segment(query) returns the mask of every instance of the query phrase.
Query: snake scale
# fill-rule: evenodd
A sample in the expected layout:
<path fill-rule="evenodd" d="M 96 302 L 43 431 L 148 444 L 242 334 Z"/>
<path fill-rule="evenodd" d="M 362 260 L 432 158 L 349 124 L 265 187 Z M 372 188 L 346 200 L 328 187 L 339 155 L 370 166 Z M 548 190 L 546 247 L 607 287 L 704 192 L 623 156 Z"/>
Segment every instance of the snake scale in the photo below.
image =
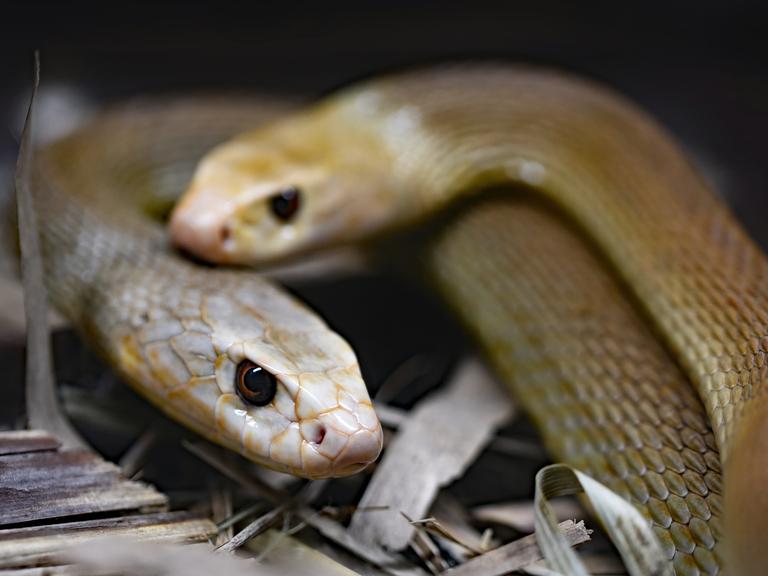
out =
<path fill-rule="evenodd" d="M 340 92 L 312 108 L 288 114 L 278 102 L 222 100 L 134 103 L 109 113 L 37 153 L 34 189 L 46 266 L 46 281 L 55 304 L 94 342 L 128 381 L 169 414 L 208 437 L 270 467 L 310 477 L 352 474 L 377 457 L 382 434 L 350 347 L 308 308 L 251 272 L 206 267 L 189 261 L 171 250 L 160 222 L 146 215 L 182 191 L 202 154 L 239 131 L 256 130 L 213 150 L 198 166 L 187 196 L 172 214 L 172 239 L 203 259 L 219 262 L 256 263 L 414 223 L 488 187 L 512 187 L 460 212 L 426 247 L 423 264 L 434 285 L 467 324 L 500 374 L 536 421 L 553 456 L 590 473 L 630 500 L 650 519 L 678 574 L 760 574 L 766 558 L 760 535 L 766 503 L 765 351 L 768 346 L 768 264 L 668 136 L 649 117 L 615 94 L 582 80 L 534 69 L 490 66 L 439 68 L 370 81 Z"/>
<path fill-rule="evenodd" d="M 467 323 L 497 369 L 535 419 L 552 454 L 591 473 L 632 500 L 650 518 L 678 574 L 758 574 L 768 565 L 761 526 L 768 510 L 768 418 L 765 354 L 768 349 L 768 261 L 692 166 L 673 140 L 648 116 L 621 97 L 588 81 L 536 69 L 500 66 L 449 66 L 377 79 L 348 88 L 311 107 L 239 137 L 211 151 L 200 164 L 185 196 L 170 220 L 173 240 L 198 256 L 214 262 L 252 264 L 335 243 L 348 242 L 406 224 L 412 224 L 484 189 L 502 186 L 526 189 L 466 211 L 427 248 L 425 264 L 436 286 Z"/>

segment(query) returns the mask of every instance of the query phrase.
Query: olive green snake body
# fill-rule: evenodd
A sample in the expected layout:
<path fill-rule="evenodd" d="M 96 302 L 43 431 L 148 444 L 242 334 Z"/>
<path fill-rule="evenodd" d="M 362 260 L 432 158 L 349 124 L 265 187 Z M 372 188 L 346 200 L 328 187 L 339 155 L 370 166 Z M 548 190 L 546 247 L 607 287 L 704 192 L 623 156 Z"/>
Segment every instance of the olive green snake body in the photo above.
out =
<path fill-rule="evenodd" d="M 760 548 L 762 519 L 768 509 L 766 447 L 768 440 L 765 352 L 768 348 L 768 262 L 666 134 L 651 119 L 618 96 L 588 82 L 548 72 L 508 67 L 447 67 L 375 80 L 357 86 L 213 150 L 198 167 L 187 196 L 175 210 L 170 226 L 175 241 L 202 258 L 220 262 L 254 263 L 329 244 L 351 241 L 396 226 L 417 222 L 460 198 L 492 186 L 522 186 L 527 190 L 484 202 L 453 220 L 426 249 L 425 264 L 436 286 L 476 336 L 497 370 L 535 419 L 553 456 L 588 472 L 634 502 L 650 520 L 678 574 L 720 573 L 725 559 L 730 574 L 759 574 L 766 551 Z M 198 139 L 191 157 L 222 135 L 202 137 L 217 124 L 216 113 L 192 135 L 203 114 L 181 114 L 166 127 L 185 146 Z M 270 214 L 268 200 L 287 185 L 302 190 L 302 206 L 293 221 L 281 221 Z M 74 141 L 98 149 L 143 130 L 119 115 L 112 120 L 127 132 L 114 135 L 109 128 L 76 135 Z M 44 180 L 77 188 L 67 170 L 81 153 L 70 139 L 49 162 L 61 169 Z M 174 259 L 172 263 L 196 277 L 205 289 L 226 290 L 240 273 L 201 271 Z M 139 282 L 150 295 L 171 292 L 185 272 L 175 271 L 163 285 L 154 273 Z M 124 214 L 112 214 L 112 222 L 130 243 L 143 231 L 124 226 Z M 105 318 L 89 317 L 81 324 L 98 328 L 101 339 L 112 338 Z M 72 223 L 48 244 L 51 254 L 71 238 Z M 98 285 L 133 284 L 109 268 Z M 145 128 L 156 134 L 166 132 L 153 124 L 164 115 L 158 112 Z M 166 253 L 160 240 L 144 249 L 147 254 Z M 290 353 L 292 331 L 279 340 L 285 355 Z M 92 171 L 80 170 L 83 187 L 92 181 Z M 72 273 L 54 266 L 60 279 L 72 278 Z M 71 298 L 54 289 L 55 298 L 66 304 Z M 148 360 L 146 353 L 133 359 L 135 367 Z M 102 182 L 111 182 L 111 167 L 106 166 Z M 223 274 L 218 286 L 205 275 Z M 105 210 L 95 216 L 109 228 Z M 183 400 L 167 411 L 183 411 Z M 70 315 L 88 316 L 81 306 Z M 357 391 L 358 405 L 370 406 Z"/>

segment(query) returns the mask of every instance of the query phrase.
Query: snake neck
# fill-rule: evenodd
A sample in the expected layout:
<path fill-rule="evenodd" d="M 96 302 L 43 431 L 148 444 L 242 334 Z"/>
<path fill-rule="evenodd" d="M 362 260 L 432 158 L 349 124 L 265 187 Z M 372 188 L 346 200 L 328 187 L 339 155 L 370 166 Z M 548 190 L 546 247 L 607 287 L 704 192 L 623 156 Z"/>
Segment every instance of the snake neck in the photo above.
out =
<path fill-rule="evenodd" d="M 522 186 L 556 205 L 594 242 L 639 301 L 696 386 L 710 416 L 721 451 L 727 455 L 735 423 L 750 399 L 766 392 L 765 354 L 768 349 L 768 268 L 767 261 L 670 138 L 655 122 L 626 100 L 589 82 L 533 70 L 451 68 L 381 80 L 341 95 L 336 103 L 345 125 L 364 126 L 385 152 L 382 156 L 399 181 L 406 183 L 398 192 L 413 197 L 395 202 L 390 221 L 414 221 L 461 197 L 497 185 Z"/>
<path fill-rule="evenodd" d="M 161 269 L 173 274 L 174 262 L 161 262 L 164 258 L 164 236 L 160 227 L 139 217 L 138 210 L 121 209 L 120 199 L 106 195 L 89 197 L 86 186 L 80 187 L 81 195 L 73 195 L 61 186 L 62 181 L 76 190 L 79 185 L 76 169 L 64 177 L 62 171 L 64 158 L 57 157 L 55 146 L 38 154 L 36 179 L 33 188 L 36 215 L 39 221 L 46 284 L 51 298 L 58 309 L 78 326 L 93 326 L 95 340 L 108 349 L 114 337 L 110 329 L 128 321 L 130 306 L 111 305 L 105 308 L 100 302 L 119 302 L 110 296 L 121 289 L 120 285 L 108 280 L 146 269 Z M 104 313 L 106 318 L 94 317 L 94 312 Z"/>
<path fill-rule="evenodd" d="M 768 436 L 768 367 L 768 261 L 668 136 L 654 121 L 617 95 L 582 81 L 543 72 L 502 69 L 443 69 L 373 83 L 354 96 L 373 103 L 377 132 L 388 135 L 396 125 L 397 138 L 383 138 L 391 153 L 393 170 L 420 195 L 410 203 L 402 219 L 413 220 L 456 199 L 497 184 L 522 186 L 557 206 L 590 239 L 633 295 L 702 399 L 724 462 L 726 531 L 729 535 L 726 556 L 733 573 L 760 574 L 766 560 L 759 530 L 768 504 L 764 496 L 768 475 L 764 449 Z"/>

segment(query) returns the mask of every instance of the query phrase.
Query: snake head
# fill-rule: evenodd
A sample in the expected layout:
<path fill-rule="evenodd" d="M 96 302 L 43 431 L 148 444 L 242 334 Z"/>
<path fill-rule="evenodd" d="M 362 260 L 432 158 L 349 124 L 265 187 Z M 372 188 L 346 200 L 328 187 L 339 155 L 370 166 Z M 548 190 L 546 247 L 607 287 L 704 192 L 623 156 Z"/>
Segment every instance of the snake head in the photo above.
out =
<path fill-rule="evenodd" d="M 381 171 L 382 163 L 377 161 L 376 147 L 363 137 L 356 143 L 333 141 L 338 137 L 315 127 L 317 122 L 300 118 L 243 135 L 212 150 L 201 161 L 186 192 L 171 214 L 170 229 L 171 239 L 178 246 L 204 260 L 217 263 L 256 264 L 369 236 L 397 210 L 390 192 L 403 187 L 392 186 L 387 174 L 371 175 L 371 171 Z"/>
<path fill-rule="evenodd" d="M 155 304 L 132 320 L 130 332 L 123 339 L 119 361 L 132 382 L 143 390 L 159 407 L 213 441 L 237 451 L 249 459 L 273 469 L 308 478 L 344 476 L 358 472 L 377 458 L 382 447 L 382 430 L 371 403 L 355 355 L 348 343 L 301 303 L 251 274 L 212 270 L 196 287 L 192 278 L 182 293 L 164 289 L 162 278 L 154 278 L 153 285 L 163 306 Z"/>

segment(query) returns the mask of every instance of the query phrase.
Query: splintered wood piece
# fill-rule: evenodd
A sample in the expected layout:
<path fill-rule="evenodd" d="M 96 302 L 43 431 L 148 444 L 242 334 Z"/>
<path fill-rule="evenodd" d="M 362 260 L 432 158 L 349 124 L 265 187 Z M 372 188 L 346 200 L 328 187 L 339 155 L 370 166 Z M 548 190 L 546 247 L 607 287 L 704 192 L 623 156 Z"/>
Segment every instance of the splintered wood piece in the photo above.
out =
<path fill-rule="evenodd" d="M 119 468 L 87 450 L 75 449 L 71 450 L 53 450 L 11 454 L 0 457 L 0 525 L 4 525 L 86 514 L 120 510 L 162 508 L 167 505 L 166 497 L 149 486 L 142 483 L 128 481 L 122 477 Z"/>
<path fill-rule="evenodd" d="M 55 450 L 59 448 L 61 444 L 58 440 L 44 431 L 38 430 L 18 430 L 16 431 L 4 431 L 0 432 L 0 456 L 29 452 L 34 452 L 51 450 Z"/>
<path fill-rule="evenodd" d="M 60 562 L 59 551 L 100 536 L 129 536 L 135 539 L 176 542 L 205 542 L 215 534 L 216 526 L 207 519 L 199 518 L 183 512 L 172 512 L 82 521 L 52 525 L 7 529 L 0 531 L 0 568 L 18 568 Z"/>
<path fill-rule="evenodd" d="M 542 559 L 542 553 L 538 545 L 535 534 L 531 534 L 472 559 L 461 565 L 443 572 L 443 576 L 501 576 L 510 572 L 521 569 L 527 565 Z M 583 522 L 574 523 L 570 519 L 559 524 L 559 529 L 571 546 L 583 543 L 590 540 L 589 532 L 585 527 Z"/>
<path fill-rule="evenodd" d="M 448 386 L 424 400 L 414 409 L 387 450 L 359 504 L 360 510 L 353 515 L 349 529 L 360 542 L 393 550 L 402 550 L 412 537 L 414 528 L 401 514 L 417 519 L 424 517 L 440 488 L 457 478 L 476 457 L 498 427 L 510 418 L 513 412 L 513 405 L 506 392 L 478 360 L 469 360 L 462 365 Z M 386 510 L 365 513 L 364 508 L 387 506 Z"/>
<path fill-rule="evenodd" d="M 163 495 L 148 487 L 132 482 L 123 481 L 107 487 L 97 488 L 90 487 L 86 492 L 78 490 L 58 494 L 50 498 L 28 498 L 16 500 L 13 506 L 6 507 L 10 512 L 2 517 L 3 524 L 8 524 L 66 517 L 88 514 L 139 509 L 145 510 L 154 509 L 162 509 L 167 503 Z M 25 502 L 34 500 L 33 508 L 27 510 Z"/>
<path fill-rule="evenodd" d="M 40 430 L 0 432 L 0 526 L 8 526 L 0 531 L 0 570 L 5 574 L 35 576 L 37 567 L 46 566 L 45 574 L 66 574 L 68 569 L 50 565 L 63 563 L 62 550 L 103 535 L 129 536 L 135 539 L 181 542 L 205 542 L 216 534 L 216 526 L 210 520 L 185 513 L 160 512 L 167 507 L 167 498 L 150 486 L 127 480 L 118 467 L 87 449 L 62 449 L 60 440 Z"/>

